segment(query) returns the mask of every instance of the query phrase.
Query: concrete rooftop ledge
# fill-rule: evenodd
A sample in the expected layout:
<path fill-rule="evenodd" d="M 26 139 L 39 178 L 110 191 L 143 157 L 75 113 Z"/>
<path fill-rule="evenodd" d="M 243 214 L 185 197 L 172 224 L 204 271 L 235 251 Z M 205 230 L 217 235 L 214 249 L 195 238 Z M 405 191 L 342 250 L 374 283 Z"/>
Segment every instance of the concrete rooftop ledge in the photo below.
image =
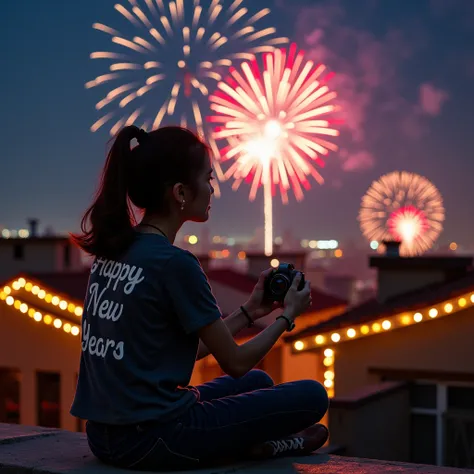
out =
<path fill-rule="evenodd" d="M 0 424 L 0 468 L 1 474 L 65 473 L 72 474 L 106 474 L 132 472 L 104 466 L 93 457 L 88 448 L 86 439 L 84 434 L 58 430 L 24 426 Z M 326 474 L 399 473 L 446 474 L 473 473 L 471 470 L 438 467 L 343 457 L 324 454 L 317 454 L 312 456 L 297 458 L 283 458 L 267 462 L 251 463 L 190 471 L 202 474 L 227 474 L 241 472 L 247 474 L 261 474 L 266 473 L 277 474 L 302 473 L 315 474 L 322 473 Z"/>

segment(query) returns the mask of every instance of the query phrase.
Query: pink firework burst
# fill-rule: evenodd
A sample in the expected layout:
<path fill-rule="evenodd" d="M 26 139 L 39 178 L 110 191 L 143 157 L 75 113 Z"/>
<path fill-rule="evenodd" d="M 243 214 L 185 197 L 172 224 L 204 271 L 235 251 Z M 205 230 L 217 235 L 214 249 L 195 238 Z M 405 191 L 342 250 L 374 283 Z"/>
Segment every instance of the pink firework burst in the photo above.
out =
<path fill-rule="evenodd" d="M 442 196 L 436 187 L 424 177 L 417 174 L 404 171 L 394 171 L 383 176 L 378 180 L 373 182 L 362 199 L 361 206 L 358 217 L 363 234 L 370 241 L 375 241 L 379 243 L 378 250 L 383 253 L 385 247 L 380 243 L 396 239 L 401 242 L 400 253 L 404 256 L 420 255 L 432 248 L 443 228 L 442 224 L 445 218 L 445 213 Z"/>
<path fill-rule="evenodd" d="M 429 228 L 429 224 L 424 212 L 412 206 L 406 206 L 392 213 L 387 222 L 389 231 L 396 240 L 406 242 L 412 245 L 415 240 L 420 238 Z"/>
<path fill-rule="evenodd" d="M 279 189 L 283 203 L 288 203 L 288 192 L 291 188 L 297 200 L 303 200 L 304 191 L 311 187 L 310 176 L 320 183 L 324 182 L 318 169 L 324 166 L 324 158 L 338 147 L 329 140 L 340 135 L 335 126 L 341 122 L 328 117 L 338 109 L 334 102 L 337 93 L 330 89 L 328 83 L 333 74 L 328 72 L 326 66 L 306 59 L 304 53 L 293 44 L 287 49 L 279 49 L 248 62 L 244 62 L 239 69 L 232 68 L 226 82 L 219 82 L 217 92 L 210 96 L 211 108 L 216 114 L 208 119 L 216 125 L 214 139 L 228 141 L 221 151 L 221 161 L 234 160 L 224 175 L 226 179 L 234 178 L 233 189 L 238 189 L 243 180 L 251 185 L 249 200 L 254 200 L 259 187 L 263 185 L 271 199 Z"/>

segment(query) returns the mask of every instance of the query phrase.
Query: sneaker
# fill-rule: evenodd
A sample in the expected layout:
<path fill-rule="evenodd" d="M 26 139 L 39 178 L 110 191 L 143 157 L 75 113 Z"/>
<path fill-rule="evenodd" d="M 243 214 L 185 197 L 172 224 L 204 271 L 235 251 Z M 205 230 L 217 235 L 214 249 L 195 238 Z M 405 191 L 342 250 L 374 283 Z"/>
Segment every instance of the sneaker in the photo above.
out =
<path fill-rule="evenodd" d="M 276 440 L 271 440 L 261 444 L 252 450 L 252 457 L 261 459 L 266 458 L 289 456 L 301 456 L 308 455 L 320 448 L 325 444 L 329 436 L 329 432 L 327 428 L 321 424 L 316 424 L 293 436 Z"/>

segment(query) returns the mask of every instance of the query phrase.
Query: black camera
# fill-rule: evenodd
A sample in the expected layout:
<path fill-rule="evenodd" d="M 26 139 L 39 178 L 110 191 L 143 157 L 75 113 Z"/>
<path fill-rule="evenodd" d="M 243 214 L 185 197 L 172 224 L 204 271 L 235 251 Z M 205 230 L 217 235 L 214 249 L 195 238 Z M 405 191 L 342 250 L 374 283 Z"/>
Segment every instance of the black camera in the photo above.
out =
<path fill-rule="evenodd" d="M 298 291 L 302 290 L 305 285 L 304 273 L 298 272 L 292 264 L 286 263 L 281 263 L 277 268 L 272 271 L 265 281 L 264 298 L 267 302 L 283 302 L 288 291 L 291 286 L 296 274 L 301 273 L 301 280 L 298 287 Z"/>

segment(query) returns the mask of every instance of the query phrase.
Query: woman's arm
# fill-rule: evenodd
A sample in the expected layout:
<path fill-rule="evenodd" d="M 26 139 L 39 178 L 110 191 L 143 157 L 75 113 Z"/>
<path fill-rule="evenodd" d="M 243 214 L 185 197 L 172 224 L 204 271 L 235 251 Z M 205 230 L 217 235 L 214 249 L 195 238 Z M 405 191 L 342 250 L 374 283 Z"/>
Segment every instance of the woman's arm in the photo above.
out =
<path fill-rule="evenodd" d="M 201 329 L 199 332 L 201 339 L 206 342 L 210 350 L 225 373 L 235 378 L 241 377 L 258 364 L 268 353 L 287 328 L 287 322 L 282 319 L 277 320 L 249 341 L 241 345 L 237 344 L 223 320 L 221 319 Z M 292 313 L 287 313 L 288 318 L 294 319 Z"/>
<path fill-rule="evenodd" d="M 252 339 L 241 345 L 237 344 L 228 328 L 221 318 L 207 325 L 201 327 L 198 331 L 200 338 L 214 356 L 222 369 L 229 375 L 235 378 L 241 377 L 258 364 L 268 353 L 288 326 L 287 320 L 292 321 L 311 305 L 311 290 L 309 281 L 306 281 L 304 289 L 298 291 L 298 286 L 301 280 L 301 274 L 297 274 L 285 298 L 283 311 L 284 319 L 278 319 Z"/>
<path fill-rule="evenodd" d="M 234 336 L 243 329 L 248 326 L 249 321 L 245 315 L 240 308 L 230 315 L 223 320 L 229 331 L 232 336 Z M 204 343 L 200 339 L 199 346 L 196 360 L 200 360 L 206 357 L 211 353 Z M 249 315 L 253 320 L 253 311 L 247 310 Z M 244 304 L 244 309 L 247 309 Z"/>

